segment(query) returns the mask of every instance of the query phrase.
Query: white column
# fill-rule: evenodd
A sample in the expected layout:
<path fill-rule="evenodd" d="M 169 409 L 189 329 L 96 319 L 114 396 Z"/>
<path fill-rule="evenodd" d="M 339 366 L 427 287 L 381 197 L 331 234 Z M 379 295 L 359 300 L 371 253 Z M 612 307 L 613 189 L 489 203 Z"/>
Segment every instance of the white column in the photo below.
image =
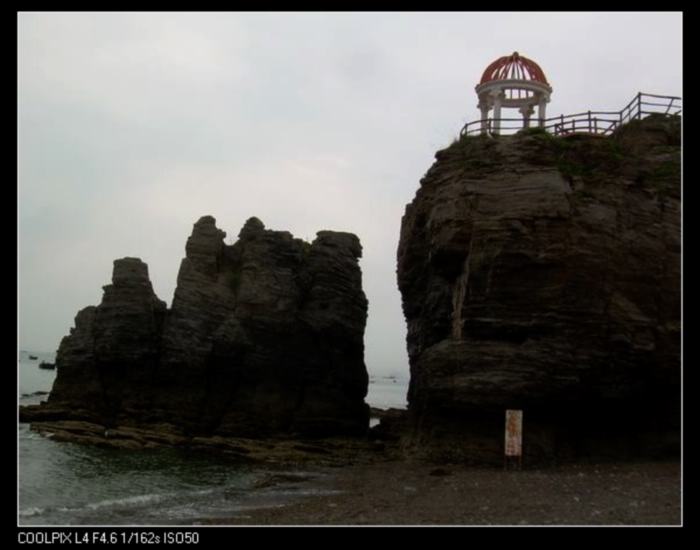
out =
<path fill-rule="evenodd" d="M 533 105 L 528 104 L 521 106 L 519 110 L 523 117 L 523 128 L 528 128 L 530 125 L 530 118 L 534 111 Z"/>
<path fill-rule="evenodd" d="M 479 106 L 481 113 L 481 134 L 487 134 L 487 122 L 489 107 L 487 103 L 480 103 Z"/>
<path fill-rule="evenodd" d="M 500 92 L 495 94 L 494 93 L 493 105 L 494 103 L 493 128 L 493 134 L 500 134 L 500 129 L 501 107 L 501 96 Z"/>
<path fill-rule="evenodd" d="M 546 108 L 547 98 L 542 95 L 539 99 L 538 108 L 538 112 L 539 126 L 544 128 L 546 116 Z"/>

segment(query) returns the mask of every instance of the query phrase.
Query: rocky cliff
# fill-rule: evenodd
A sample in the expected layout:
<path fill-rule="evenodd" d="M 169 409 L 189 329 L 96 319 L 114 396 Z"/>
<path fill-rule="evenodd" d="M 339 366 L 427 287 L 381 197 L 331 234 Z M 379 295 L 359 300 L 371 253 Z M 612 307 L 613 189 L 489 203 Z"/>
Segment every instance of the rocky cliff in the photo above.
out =
<path fill-rule="evenodd" d="M 680 120 L 655 116 L 628 124 L 612 137 L 584 136 L 554 137 L 534 128 L 509 137 L 464 137 L 438 153 L 402 220 L 397 273 L 408 330 L 407 341 L 411 372 L 409 399 L 413 447 L 431 454 L 502 461 L 504 408 L 524 410 L 524 453 L 533 457 L 611 453 L 636 455 L 677 449 L 680 414 Z"/>
<path fill-rule="evenodd" d="M 356 235 L 322 230 L 312 244 L 294 238 L 289 232 L 267 230 L 258 218 L 249 218 L 234 245 L 224 244 L 225 233 L 216 227 L 214 218 L 206 215 L 194 225 L 179 272 L 171 309 L 153 294 L 146 264 L 132 257 L 115 261 L 112 284 L 104 287 L 102 304 L 79 311 L 74 329 L 62 340 L 57 356 L 57 379 L 46 404 L 21 409 L 22 420 L 84 420 L 110 428 L 163 426 L 185 435 L 256 437 L 279 434 L 316 435 L 363 435 L 368 429 L 369 408 L 364 402 L 368 381 L 364 360 L 363 335 L 368 311 L 358 262 L 362 250 Z"/>

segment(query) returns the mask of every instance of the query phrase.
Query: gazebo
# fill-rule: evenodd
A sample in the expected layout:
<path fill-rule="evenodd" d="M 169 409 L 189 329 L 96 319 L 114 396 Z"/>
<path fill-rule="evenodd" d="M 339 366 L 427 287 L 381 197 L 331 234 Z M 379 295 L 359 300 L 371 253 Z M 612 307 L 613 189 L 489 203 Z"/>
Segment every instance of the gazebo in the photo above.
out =
<path fill-rule="evenodd" d="M 546 105 L 550 100 L 552 89 L 539 65 L 533 61 L 521 55 L 516 51 L 512 55 L 499 58 L 488 66 L 484 72 L 480 82 L 475 89 L 479 99 L 478 107 L 481 112 L 481 134 L 489 133 L 500 134 L 501 109 L 506 108 L 517 108 L 522 115 L 524 128 L 529 127 L 531 117 L 537 105 L 539 126 L 544 126 L 546 111 Z M 489 121 L 489 112 L 493 108 L 493 118 Z"/>

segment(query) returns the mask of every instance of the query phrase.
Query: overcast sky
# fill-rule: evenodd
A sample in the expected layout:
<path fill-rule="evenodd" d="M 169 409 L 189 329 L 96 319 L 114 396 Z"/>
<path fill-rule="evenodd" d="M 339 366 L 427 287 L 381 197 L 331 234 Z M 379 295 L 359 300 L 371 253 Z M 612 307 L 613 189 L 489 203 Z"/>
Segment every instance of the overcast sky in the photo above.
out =
<path fill-rule="evenodd" d="M 248 216 L 257 216 L 271 229 L 288 231 L 310 241 L 320 229 L 356 232 L 365 248 L 361 264 L 370 313 L 366 333 L 366 363 L 371 374 L 408 371 L 404 324 L 395 272 L 401 216 L 438 149 L 450 144 L 466 121 L 478 118 L 474 88 L 487 64 L 516 50 L 540 64 L 554 90 L 547 116 L 590 110 L 619 110 L 638 92 L 682 95 L 682 14 L 676 13 L 19 13 L 18 23 L 18 324 L 21 349 L 54 352 L 81 307 L 99 304 L 115 258 L 137 256 L 147 263 L 156 294 L 171 305 L 179 265 L 194 222 L 203 215 L 213 215 L 232 243 Z"/>

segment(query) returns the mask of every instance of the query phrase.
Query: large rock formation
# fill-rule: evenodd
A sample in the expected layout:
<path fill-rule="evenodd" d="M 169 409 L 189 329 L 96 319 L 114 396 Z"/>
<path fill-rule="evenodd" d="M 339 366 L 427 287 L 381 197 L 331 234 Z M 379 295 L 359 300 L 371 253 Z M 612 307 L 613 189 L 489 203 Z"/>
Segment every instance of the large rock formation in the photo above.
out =
<path fill-rule="evenodd" d="M 75 317 L 75 326 L 61 342 L 56 357 L 57 375 L 48 403 L 72 409 L 71 416 L 99 419 L 109 426 L 117 421 L 117 415 L 140 409 L 148 408 L 153 389 L 156 384 L 155 375 L 160 349 L 160 337 L 166 312 L 166 304 L 155 296 L 149 279 L 147 265 L 137 258 L 124 258 L 114 262 L 112 284 L 103 287 L 104 292 L 101 305 L 83 308 Z"/>
<path fill-rule="evenodd" d="M 535 129 L 509 137 L 464 137 L 440 152 L 403 217 L 398 255 L 398 281 L 408 328 L 407 340 L 411 371 L 409 407 L 416 447 L 432 454 L 501 461 L 503 450 L 504 408 L 524 409 L 524 450 L 531 456 L 598 454 L 619 450 L 630 454 L 677 449 L 680 413 L 680 120 L 655 116 L 628 124 L 613 137 L 580 136 L 554 137 Z"/>
<path fill-rule="evenodd" d="M 205 216 L 194 225 L 178 275 L 176 291 L 170 311 L 153 293 L 146 265 L 136 258 L 125 258 L 114 262 L 113 284 L 106 286 L 101 305 L 80 310 L 70 335 L 63 338 L 57 356 L 57 379 L 46 405 L 24 408 L 21 415 L 25 420 L 83 420 L 111 427 L 137 427 L 165 425 L 184 434 L 258 437 L 275 434 L 328 435 L 366 434 L 370 409 L 364 402 L 368 381 L 364 360 L 363 338 L 367 309 L 358 262 L 362 252 L 358 238 L 352 234 L 321 230 L 311 245 L 286 232 L 266 230 L 260 219 L 249 218 L 234 245 L 224 245 L 225 233 L 216 227 L 214 218 Z"/>

